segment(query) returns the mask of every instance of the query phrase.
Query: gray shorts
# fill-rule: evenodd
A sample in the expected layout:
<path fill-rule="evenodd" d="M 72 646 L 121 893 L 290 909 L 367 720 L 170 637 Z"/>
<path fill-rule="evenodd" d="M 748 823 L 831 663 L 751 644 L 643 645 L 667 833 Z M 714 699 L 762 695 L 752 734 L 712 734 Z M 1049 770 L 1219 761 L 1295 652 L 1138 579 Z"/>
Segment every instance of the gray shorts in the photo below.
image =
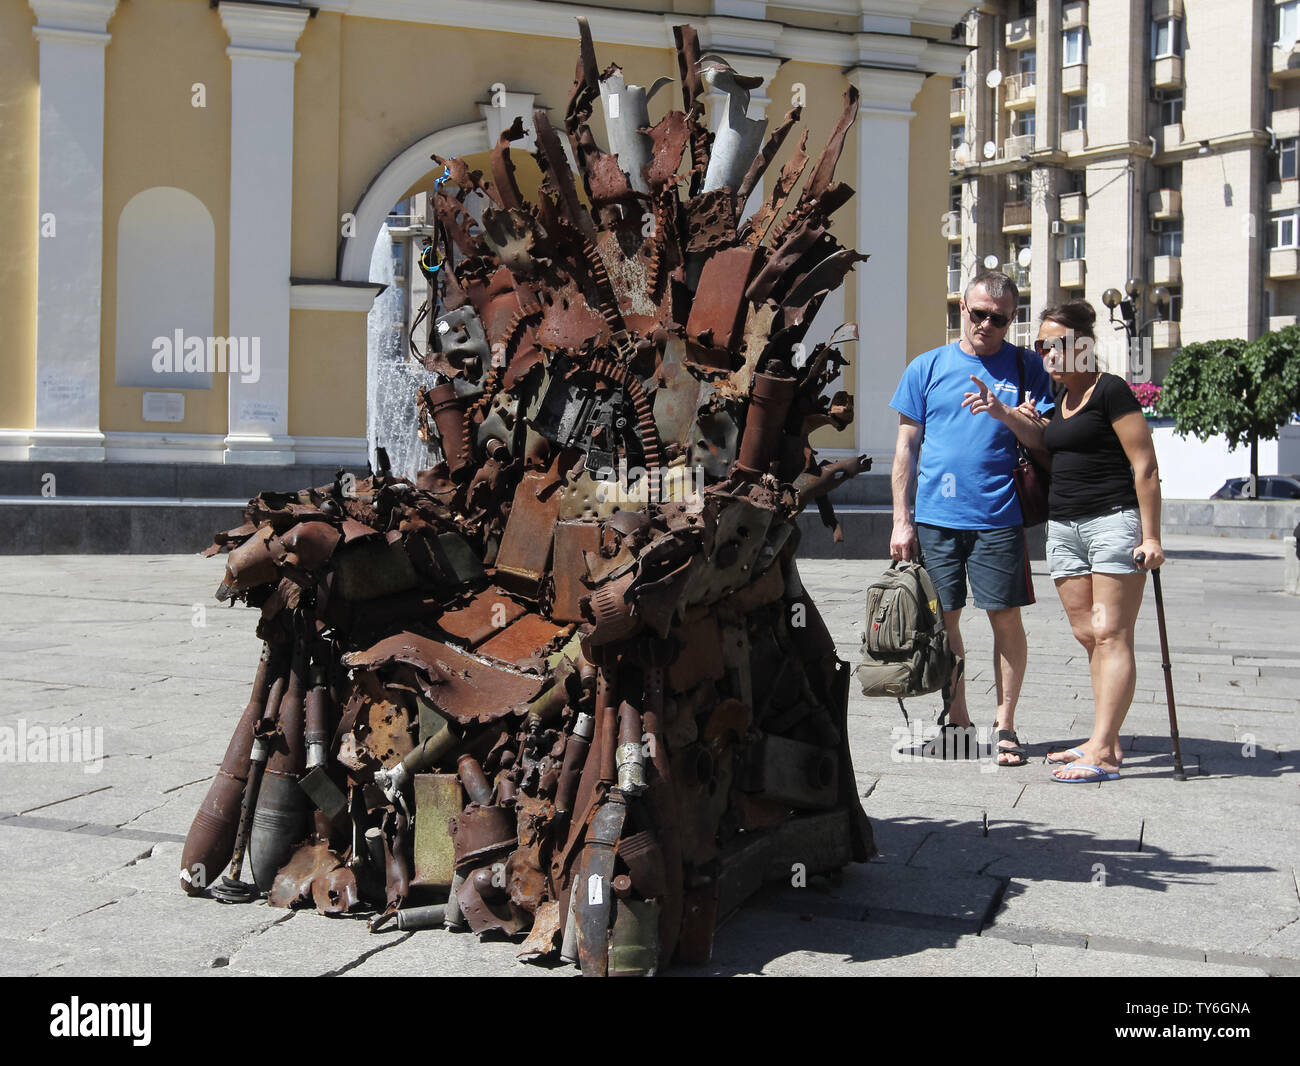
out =
<path fill-rule="evenodd" d="M 1046 554 L 1053 579 L 1086 575 L 1090 573 L 1125 574 L 1139 572 L 1133 560 L 1133 551 L 1141 544 L 1141 523 L 1139 509 L 1132 508 L 1121 511 L 1077 520 L 1048 520 Z"/>

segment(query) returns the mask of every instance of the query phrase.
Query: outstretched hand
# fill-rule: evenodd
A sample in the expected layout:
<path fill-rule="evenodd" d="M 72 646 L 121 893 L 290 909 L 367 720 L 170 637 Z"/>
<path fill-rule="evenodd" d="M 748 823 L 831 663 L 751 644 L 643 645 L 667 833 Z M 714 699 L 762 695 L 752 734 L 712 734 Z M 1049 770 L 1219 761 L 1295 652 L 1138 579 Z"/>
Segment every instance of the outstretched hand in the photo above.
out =
<path fill-rule="evenodd" d="M 974 375 L 970 375 L 970 380 L 976 384 L 978 391 L 965 393 L 961 406 L 970 408 L 972 414 L 986 413 L 999 420 L 1003 420 L 1008 410 L 1005 404 L 992 393 L 986 383 Z"/>

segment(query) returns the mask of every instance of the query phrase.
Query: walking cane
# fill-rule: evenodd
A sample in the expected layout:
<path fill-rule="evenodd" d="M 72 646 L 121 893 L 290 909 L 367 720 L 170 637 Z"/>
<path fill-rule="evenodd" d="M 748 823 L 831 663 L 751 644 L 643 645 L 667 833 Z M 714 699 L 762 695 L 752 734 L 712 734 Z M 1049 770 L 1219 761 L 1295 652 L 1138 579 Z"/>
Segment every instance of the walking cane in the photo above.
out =
<path fill-rule="evenodd" d="M 1172 682 L 1170 658 L 1169 654 L 1159 567 L 1151 569 L 1154 590 L 1162 659 L 1175 767 L 1174 778 L 1179 781 L 1185 781 L 1186 777 L 1181 755 Z M 1144 553 L 1138 553 L 1135 557 L 1138 564 L 1142 565 L 1145 560 Z"/>

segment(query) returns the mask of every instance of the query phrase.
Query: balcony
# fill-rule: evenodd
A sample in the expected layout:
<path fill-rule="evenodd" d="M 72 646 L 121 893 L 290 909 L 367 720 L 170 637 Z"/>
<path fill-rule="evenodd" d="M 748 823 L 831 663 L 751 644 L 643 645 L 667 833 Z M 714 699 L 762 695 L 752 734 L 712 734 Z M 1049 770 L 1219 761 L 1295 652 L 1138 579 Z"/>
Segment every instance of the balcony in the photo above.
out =
<path fill-rule="evenodd" d="M 1181 261 L 1179 256 L 1165 255 L 1158 255 L 1152 258 L 1150 274 L 1152 285 L 1181 285 Z"/>
<path fill-rule="evenodd" d="M 1076 129 L 1062 132 L 1061 137 L 1061 149 L 1067 153 L 1075 153 L 1084 151 L 1088 144 L 1087 133 L 1085 129 Z"/>
<path fill-rule="evenodd" d="M 950 123 L 954 123 L 965 118 L 967 103 L 967 90 L 963 88 L 955 88 L 950 90 Z"/>
<path fill-rule="evenodd" d="M 1027 155 L 1035 149 L 1035 135 L 1030 134 L 1007 137 L 1003 144 L 1003 158 L 1014 159 Z"/>
<path fill-rule="evenodd" d="M 1078 223 L 1084 221 L 1086 205 L 1084 193 L 1061 194 L 1058 199 L 1059 216 L 1062 221 L 1068 223 Z"/>
<path fill-rule="evenodd" d="M 1300 108 L 1294 107 L 1272 111 L 1269 125 L 1278 139 L 1300 137 Z"/>
<path fill-rule="evenodd" d="M 960 241 L 962 236 L 961 211 L 951 210 L 944 213 L 942 227 L 948 241 L 953 242 Z"/>
<path fill-rule="evenodd" d="M 1273 77 L 1283 80 L 1289 80 L 1300 76 L 1300 44 L 1289 50 L 1285 50 L 1275 45 L 1270 49 L 1271 59 L 1271 73 Z"/>
<path fill-rule="evenodd" d="M 1151 219 L 1168 220 L 1178 219 L 1182 217 L 1181 202 L 1181 194 L 1180 190 L 1160 189 L 1150 193 L 1148 199 L 1148 211 Z"/>
<path fill-rule="evenodd" d="M 1008 338 L 1012 344 L 1022 347 L 1027 347 L 1031 346 L 1036 335 L 1036 330 L 1032 322 L 1015 322 L 1010 327 Z"/>
<path fill-rule="evenodd" d="M 1083 26 L 1087 24 L 1087 0 L 1073 0 L 1063 5 L 1062 12 L 1061 29 L 1067 29 Z"/>
<path fill-rule="evenodd" d="M 1176 90 L 1184 87 L 1183 68 L 1182 58 L 1177 56 L 1163 56 L 1152 61 L 1152 87 L 1156 89 Z"/>
<path fill-rule="evenodd" d="M 1036 43 L 1036 22 L 1033 14 L 1017 19 L 1008 21 L 1005 26 L 1005 45 L 1008 49 L 1019 50 L 1033 48 Z"/>
<path fill-rule="evenodd" d="M 1030 285 L 1030 269 L 1022 267 L 1015 261 L 1001 263 L 1000 270 L 1011 278 L 1022 292 L 1028 289 Z"/>
<path fill-rule="evenodd" d="M 1184 136 L 1182 124 L 1177 123 L 1158 128 L 1155 135 L 1157 144 L 1156 155 L 1173 151 L 1184 143 Z"/>
<path fill-rule="evenodd" d="M 1287 279 L 1300 277 L 1300 249 L 1292 248 L 1276 248 L 1269 251 L 1269 277 L 1275 279 Z"/>
<path fill-rule="evenodd" d="M 1086 261 L 1082 259 L 1067 259 L 1059 261 L 1059 285 L 1063 288 L 1083 288 L 1085 284 L 1086 266 Z"/>
<path fill-rule="evenodd" d="M 946 343 L 950 344 L 959 341 L 962 335 L 962 331 L 960 327 L 956 328 L 949 327 L 946 331 Z"/>
<path fill-rule="evenodd" d="M 1061 72 L 1061 92 L 1065 95 L 1076 95 L 1085 93 L 1087 89 L 1087 63 L 1077 63 L 1063 68 Z"/>
<path fill-rule="evenodd" d="M 1300 324 L 1300 316 L 1292 315 L 1269 316 L 1268 321 L 1268 332 L 1275 332 L 1281 329 Z"/>
<path fill-rule="evenodd" d="M 1027 201 L 1019 201 L 1005 204 L 1003 208 L 1002 221 L 1002 232 L 1007 233 L 1026 233 L 1032 230 L 1032 204 Z"/>
<path fill-rule="evenodd" d="M 1152 324 L 1152 345 L 1154 350 L 1170 350 L 1178 347 L 1180 343 L 1180 323 L 1171 321 L 1157 321 Z"/>
<path fill-rule="evenodd" d="M 962 291 L 961 280 L 962 270 L 950 268 L 947 272 L 947 293 L 949 297 L 960 296 Z"/>
<path fill-rule="evenodd" d="M 1036 101 L 1036 76 L 1034 72 L 1025 72 L 1008 76 L 1004 81 L 1005 90 L 1004 99 L 1004 106 L 1009 110 L 1015 111 L 1029 109 L 1033 107 Z"/>

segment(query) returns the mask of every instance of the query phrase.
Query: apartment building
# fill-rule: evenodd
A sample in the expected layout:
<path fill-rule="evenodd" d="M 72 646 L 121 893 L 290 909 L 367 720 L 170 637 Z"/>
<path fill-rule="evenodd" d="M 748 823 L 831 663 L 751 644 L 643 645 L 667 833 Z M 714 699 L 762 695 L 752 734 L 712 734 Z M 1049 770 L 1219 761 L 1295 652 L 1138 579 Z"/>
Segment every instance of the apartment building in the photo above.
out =
<path fill-rule="evenodd" d="M 1181 344 L 1224 337 L 1246 337 L 1297 322 L 1300 306 L 1300 0 L 994 0 L 971 11 L 963 21 L 969 61 L 950 92 L 950 202 L 946 225 L 950 340 L 960 325 L 957 302 L 965 282 L 979 270 L 996 265 L 1014 276 L 1024 290 L 1012 338 L 1023 343 L 1033 338 L 1040 309 L 1062 299 L 1085 297 L 1098 309 L 1100 333 L 1119 341 L 1104 349 L 1111 371 L 1158 382 Z M 1130 278 L 1142 284 L 1134 303 L 1144 346 L 1126 359 L 1123 332 L 1108 327 L 1105 290 L 1124 290 Z"/>

